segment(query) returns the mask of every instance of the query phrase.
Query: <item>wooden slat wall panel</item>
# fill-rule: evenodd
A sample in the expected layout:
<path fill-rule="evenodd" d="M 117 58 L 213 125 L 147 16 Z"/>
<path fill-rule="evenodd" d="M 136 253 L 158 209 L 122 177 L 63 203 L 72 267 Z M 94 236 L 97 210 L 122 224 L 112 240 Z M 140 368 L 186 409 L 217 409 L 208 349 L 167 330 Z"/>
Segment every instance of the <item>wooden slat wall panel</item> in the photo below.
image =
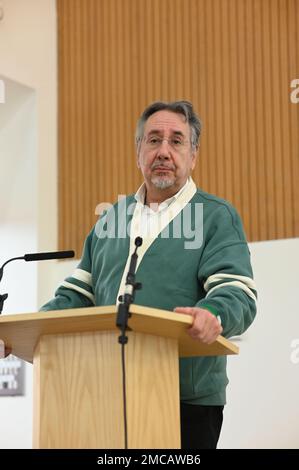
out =
<path fill-rule="evenodd" d="M 189 99 L 193 102 L 204 123 L 199 163 L 194 173 L 194 178 L 199 186 L 231 201 L 241 213 L 249 240 L 264 240 L 299 236 L 299 195 L 298 172 L 299 134 L 299 106 L 290 102 L 290 81 L 299 77 L 299 6 L 296 0 L 57 0 L 59 61 L 59 249 L 74 248 L 80 257 L 83 239 L 96 220 L 95 207 L 102 202 L 114 202 L 119 194 L 129 194 L 136 190 L 141 181 L 135 162 L 134 135 L 136 120 L 145 106 L 155 100 Z"/>

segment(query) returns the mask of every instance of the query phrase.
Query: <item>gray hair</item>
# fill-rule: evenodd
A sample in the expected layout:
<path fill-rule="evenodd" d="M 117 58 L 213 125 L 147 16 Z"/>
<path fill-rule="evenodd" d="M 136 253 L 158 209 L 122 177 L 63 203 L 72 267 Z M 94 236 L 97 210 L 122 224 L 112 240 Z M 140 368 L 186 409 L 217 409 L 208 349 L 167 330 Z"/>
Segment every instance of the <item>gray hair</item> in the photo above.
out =
<path fill-rule="evenodd" d="M 201 120 L 194 111 L 191 102 L 186 101 L 162 102 L 158 101 L 148 106 L 143 112 L 137 122 L 135 137 L 135 141 L 137 148 L 143 137 L 144 133 L 144 127 L 146 122 L 151 115 L 159 111 L 165 110 L 180 114 L 184 116 L 190 127 L 191 139 L 191 144 L 194 150 L 198 149 L 200 136 L 202 125 Z"/>

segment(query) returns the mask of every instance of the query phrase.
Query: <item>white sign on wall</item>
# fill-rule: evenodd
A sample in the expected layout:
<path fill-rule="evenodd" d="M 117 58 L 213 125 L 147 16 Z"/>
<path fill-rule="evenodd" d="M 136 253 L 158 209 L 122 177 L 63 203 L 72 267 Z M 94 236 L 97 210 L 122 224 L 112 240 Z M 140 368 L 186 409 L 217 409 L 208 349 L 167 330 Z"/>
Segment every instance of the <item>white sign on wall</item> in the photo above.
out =
<path fill-rule="evenodd" d="M 25 365 L 23 361 L 13 355 L 9 355 L 8 357 L 0 360 L 0 396 L 15 396 L 24 395 L 24 381 Z"/>

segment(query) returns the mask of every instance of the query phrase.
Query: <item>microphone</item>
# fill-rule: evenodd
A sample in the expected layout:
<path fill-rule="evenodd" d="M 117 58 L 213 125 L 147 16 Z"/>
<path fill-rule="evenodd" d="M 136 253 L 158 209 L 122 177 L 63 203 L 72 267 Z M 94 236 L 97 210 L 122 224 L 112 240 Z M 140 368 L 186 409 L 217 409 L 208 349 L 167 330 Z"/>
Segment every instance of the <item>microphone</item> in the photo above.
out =
<path fill-rule="evenodd" d="M 135 274 L 137 261 L 138 257 L 137 252 L 137 248 L 141 246 L 143 241 L 141 237 L 137 237 L 135 240 L 135 250 L 131 257 L 129 269 L 127 275 L 124 295 L 121 295 L 118 300 L 122 303 L 119 304 L 117 317 L 116 322 L 116 326 L 121 329 L 122 334 L 119 338 L 119 342 L 124 345 L 127 341 L 127 338 L 125 334 L 125 330 L 129 327 L 127 327 L 128 318 L 130 317 L 129 308 L 130 304 L 134 301 L 135 291 L 142 288 L 142 284 L 138 282 L 135 282 Z"/>
<path fill-rule="evenodd" d="M 119 296 L 119 301 L 129 305 L 129 304 L 133 302 L 134 298 L 134 290 L 139 290 L 143 286 L 139 283 L 135 283 L 135 274 L 137 261 L 138 257 L 137 252 L 137 248 L 142 245 L 143 240 L 140 236 L 135 239 L 135 250 L 131 257 L 130 264 L 126 279 L 125 290 L 124 295 Z"/>
<path fill-rule="evenodd" d="M 41 253 L 37 253 L 25 254 L 24 256 L 24 260 L 27 261 L 36 261 L 52 259 L 58 259 L 71 258 L 75 256 L 75 252 L 72 250 L 68 251 L 48 252 Z"/>
<path fill-rule="evenodd" d="M 135 283 L 135 275 L 137 260 L 138 259 L 137 252 L 137 248 L 142 245 L 143 241 L 141 237 L 137 237 L 135 240 L 135 250 L 132 255 L 131 257 L 130 264 L 126 279 L 125 296 L 128 294 L 132 296 L 134 292 L 134 289 L 139 290 L 141 287 L 140 283 Z M 133 298 L 132 297 L 131 302 L 133 302 Z M 122 300 L 122 295 L 121 298 Z"/>
<path fill-rule="evenodd" d="M 135 246 L 138 247 L 142 245 L 143 241 L 144 240 L 140 237 L 137 237 L 135 240 Z"/>
<path fill-rule="evenodd" d="M 41 253 L 37 253 L 25 254 L 24 256 L 11 258 L 2 265 L 0 269 L 0 282 L 3 276 L 4 268 L 9 262 L 16 260 L 35 261 L 54 259 L 71 258 L 75 256 L 75 252 L 72 250 L 68 251 L 48 252 Z M 0 314 L 1 314 L 3 307 L 4 302 L 7 298 L 9 294 L 0 295 Z"/>

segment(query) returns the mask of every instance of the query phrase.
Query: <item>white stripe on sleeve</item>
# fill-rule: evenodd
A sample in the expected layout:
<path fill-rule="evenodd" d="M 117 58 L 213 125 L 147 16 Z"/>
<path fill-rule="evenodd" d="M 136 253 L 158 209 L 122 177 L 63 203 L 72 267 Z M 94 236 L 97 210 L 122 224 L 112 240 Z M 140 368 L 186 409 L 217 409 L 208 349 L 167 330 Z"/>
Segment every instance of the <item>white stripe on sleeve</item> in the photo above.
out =
<path fill-rule="evenodd" d="M 217 273 L 213 275 L 209 277 L 208 277 L 204 285 L 204 288 L 207 292 L 209 289 L 209 285 L 212 283 L 227 279 L 235 279 L 242 282 L 244 284 L 251 289 L 257 290 L 256 289 L 256 285 L 254 281 L 250 278 L 245 276 L 233 274 L 221 273 Z"/>
<path fill-rule="evenodd" d="M 61 285 L 69 289 L 71 289 L 76 291 L 82 294 L 91 300 L 95 306 L 95 298 L 93 294 L 82 288 L 74 284 L 64 281 Z"/>
<path fill-rule="evenodd" d="M 92 286 L 92 280 L 91 273 L 88 272 L 84 270 L 77 268 L 74 272 L 71 277 L 75 277 L 74 278 L 86 283 L 87 284 L 90 286 Z"/>
<path fill-rule="evenodd" d="M 251 298 L 256 301 L 257 299 L 256 297 L 250 289 L 249 287 L 248 287 L 243 283 L 239 281 L 231 281 L 233 282 L 228 282 L 216 285 L 216 286 L 209 290 L 206 296 L 207 297 L 214 291 L 217 289 L 222 288 L 226 286 L 233 286 L 237 287 L 241 289 Z"/>

